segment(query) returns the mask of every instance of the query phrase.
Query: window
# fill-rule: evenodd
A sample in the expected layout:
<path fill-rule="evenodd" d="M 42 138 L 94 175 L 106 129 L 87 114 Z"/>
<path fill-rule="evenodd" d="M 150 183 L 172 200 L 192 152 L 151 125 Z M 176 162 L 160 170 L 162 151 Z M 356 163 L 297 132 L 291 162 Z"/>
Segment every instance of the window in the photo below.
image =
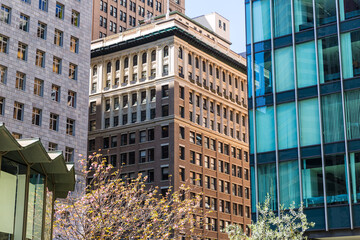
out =
<path fill-rule="evenodd" d="M 54 56 L 53 59 L 53 71 L 54 73 L 61 74 L 61 61 L 62 61 L 61 59 Z"/>
<path fill-rule="evenodd" d="M 24 31 L 27 32 L 29 31 L 29 25 L 30 17 L 25 15 L 21 13 L 20 16 L 19 29 Z"/>
<path fill-rule="evenodd" d="M 73 36 L 71 36 L 70 41 L 70 51 L 74 53 L 78 53 L 79 45 L 79 39 Z"/>
<path fill-rule="evenodd" d="M 185 169 L 183 168 L 179 168 L 179 173 L 180 179 L 181 181 L 185 181 Z"/>
<path fill-rule="evenodd" d="M 65 150 L 65 162 L 72 162 L 74 161 L 73 156 L 74 158 L 74 149 L 69 147 L 66 147 Z"/>
<path fill-rule="evenodd" d="M 68 93 L 68 97 L 67 102 L 68 106 L 73 107 L 75 108 L 76 104 L 76 92 L 69 90 Z"/>
<path fill-rule="evenodd" d="M 39 9 L 43 11 L 48 11 L 48 0 L 39 0 Z"/>
<path fill-rule="evenodd" d="M 169 146 L 167 145 L 163 146 L 161 146 L 161 159 L 165 159 L 169 158 Z"/>
<path fill-rule="evenodd" d="M 60 19 L 63 19 L 64 17 L 64 5 L 60 4 L 61 3 L 56 2 L 56 7 L 55 16 Z"/>
<path fill-rule="evenodd" d="M 0 65 L 0 83 L 6 84 L 7 80 L 7 67 Z"/>
<path fill-rule="evenodd" d="M 148 129 L 148 141 L 153 141 L 155 139 L 154 134 L 154 129 Z"/>
<path fill-rule="evenodd" d="M 4 5 L 1 5 L 0 12 L 0 21 L 1 21 L 5 23 L 10 24 L 11 8 L 8 7 Z"/>
<path fill-rule="evenodd" d="M 53 101 L 60 102 L 60 87 L 56 85 L 53 84 L 52 87 L 51 94 L 51 98 Z"/>
<path fill-rule="evenodd" d="M 155 89 L 151 89 L 150 92 L 150 99 L 152 102 L 156 100 L 156 90 Z"/>
<path fill-rule="evenodd" d="M 54 36 L 54 44 L 58 46 L 62 46 L 63 44 L 63 31 L 61 31 L 57 29 L 55 29 Z"/>
<path fill-rule="evenodd" d="M 178 58 L 183 59 L 183 51 L 181 47 L 180 47 L 178 51 Z"/>
<path fill-rule="evenodd" d="M 162 167 L 161 170 L 161 180 L 168 180 L 169 178 L 169 167 Z"/>
<path fill-rule="evenodd" d="M 36 52 L 36 54 L 35 65 L 39 67 L 43 67 L 44 69 L 45 65 L 45 52 L 42 51 L 37 49 Z"/>
<path fill-rule="evenodd" d="M 34 80 L 34 95 L 41 96 L 43 96 L 43 89 L 44 81 L 36 78 Z"/>
<path fill-rule="evenodd" d="M 169 105 L 163 105 L 162 108 L 162 117 L 168 116 L 169 114 Z"/>
<path fill-rule="evenodd" d="M 133 132 L 129 134 L 129 144 L 135 144 L 136 140 L 136 134 L 137 133 Z"/>
<path fill-rule="evenodd" d="M 59 119 L 59 115 L 52 113 L 50 113 L 50 122 L 49 129 L 51 130 L 58 131 L 58 125 Z"/>
<path fill-rule="evenodd" d="M 151 53 L 151 60 L 152 62 L 156 61 L 156 52 L 154 49 Z"/>
<path fill-rule="evenodd" d="M 152 109 L 150 109 L 150 119 L 154 119 L 156 116 L 156 109 L 154 108 Z"/>
<path fill-rule="evenodd" d="M 169 95 L 169 86 L 167 85 L 163 85 L 162 88 L 162 98 L 168 97 Z"/>
<path fill-rule="evenodd" d="M 38 37 L 42 39 L 46 39 L 47 27 L 47 25 L 46 24 L 39 21 L 38 23 L 37 36 Z"/>
<path fill-rule="evenodd" d="M 154 155 L 155 157 L 155 153 L 154 149 L 148 149 L 147 152 L 148 162 L 151 162 L 155 160 Z"/>
<path fill-rule="evenodd" d="M 22 121 L 23 120 L 24 104 L 18 102 L 14 102 L 14 108 L 13 117 L 14 119 Z"/>
<path fill-rule="evenodd" d="M 48 151 L 56 151 L 58 148 L 58 144 L 50 142 L 48 144 Z M 95 147 L 95 141 L 94 143 L 94 149 Z M 88 145 L 91 146 L 91 144 Z"/>
<path fill-rule="evenodd" d="M 5 105 L 5 98 L 1 97 L 0 98 L 0 115 L 4 115 Z"/>
<path fill-rule="evenodd" d="M 16 77 L 15 88 L 21 90 L 25 91 L 25 90 L 26 75 L 25 74 L 20 72 L 16 72 Z"/>
<path fill-rule="evenodd" d="M 72 10 L 71 24 L 77 27 L 79 27 L 80 21 L 80 13 L 74 10 Z"/>
<path fill-rule="evenodd" d="M 2 35 L 0 35 L 0 52 L 3 53 L 7 53 L 8 43 L 8 37 L 6 37 Z"/>
<path fill-rule="evenodd" d="M 66 128 L 66 134 L 68 135 L 75 136 L 75 120 L 67 118 L 69 119 L 67 119 Z"/>
<path fill-rule="evenodd" d="M 161 129 L 161 138 L 165 138 L 169 137 L 169 126 L 162 126 Z"/>
<path fill-rule="evenodd" d="M 132 96 L 132 106 L 138 105 L 137 104 L 137 93 L 133 93 Z"/>
<path fill-rule="evenodd" d="M 27 57 L 27 50 L 28 46 L 26 44 L 19 42 L 18 45 L 18 49 L 17 58 L 22 60 L 26 61 Z"/>
<path fill-rule="evenodd" d="M 165 46 L 163 50 L 164 51 L 163 54 L 164 57 L 168 57 L 169 55 L 169 47 L 167 46 Z"/>
<path fill-rule="evenodd" d="M 73 80 L 77 80 L 77 72 L 78 66 L 72 63 L 69 63 L 69 78 Z"/>

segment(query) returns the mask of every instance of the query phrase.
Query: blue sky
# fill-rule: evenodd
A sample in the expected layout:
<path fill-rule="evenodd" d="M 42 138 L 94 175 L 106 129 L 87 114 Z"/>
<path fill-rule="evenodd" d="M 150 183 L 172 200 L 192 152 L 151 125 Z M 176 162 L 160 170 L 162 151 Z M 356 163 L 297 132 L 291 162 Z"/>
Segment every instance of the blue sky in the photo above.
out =
<path fill-rule="evenodd" d="M 230 34 L 232 45 L 231 49 L 238 53 L 244 52 L 246 51 L 245 40 L 245 19 L 244 4 L 244 0 L 221 0 L 223 1 L 215 0 L 185 0 L 186 6 L 186 15 L 192 18 L 209 13 L 216 12 L 220 14 L 226 18 L 230 21 Z"/>

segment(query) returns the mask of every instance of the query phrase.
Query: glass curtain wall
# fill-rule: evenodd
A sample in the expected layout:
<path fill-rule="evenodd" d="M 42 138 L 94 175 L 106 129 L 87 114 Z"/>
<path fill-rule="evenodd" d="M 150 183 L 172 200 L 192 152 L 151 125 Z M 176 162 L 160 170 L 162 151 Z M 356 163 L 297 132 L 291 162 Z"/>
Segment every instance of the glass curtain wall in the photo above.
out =
<path fill-rule="evenodd" d="M 255 61 L 254 65 L 255 71 L 255 78 L 256 96 L 261 96 L 267 94 L 272 93 L 272 63 L 271 52 L 269 51 L 264 51 L 266 52 L 262 52 L 255 54 Z"/>
<path fill-rule="evenodd" d="M 287 103 L 278 105 L 277 108 L 277 118 L 278 140 L 278 147 L 280 150 L 285 149 L 289 149 L 297 147 L 297 134 L 296 115 L 295 102 L 290 102 L 292 103 Z"/>
<path fill-rule="evenodd" d="M 339 0 L 340 16 L 341 21 L 355 17 L 359 16 L 360 14 L 360 1 L 358 0 Z"/>
<path fill-rule="evenodd" d="M 274 31 L 274 37 L 278 37 L 286 35 L 291 34 L 292 30 L 291 22 L 292 24 L 291 15 L 291 1 L 287 0 L 273 0 L 273 11 Z"/>
<path fill-rule="evenodd" d="M 341 39 L 342 61 L 342 68 L 343 78 L 345 79 L 360 76 L 360 31 L 358 30 L 356 31 L 341 34 Z"/>
<path fill-rule="evenodd" d="M 279 167 L 279 178 L 280 192 L 279 190 L 280 196 L 280 202 L 285 208 L 289 208 L 293 203 L 297 207 L 298 207 L 300 203 L 300 195 L 299 174 L 299 170 L 298 161 L 296 160 L 297 161 L 280 162 Z"/>
<path fill-rule="evenodd" d="M 335 0 L 315 0 L 316 14 L 317 27 L 318 26 L 325 25 L 331 23 L 336 22 L 336 5 Z"/>
<path fill-rule="evenodd" d="M 261 0 L 257 1 L 254 1 L 252 7 L 253 5 L 253 16 L 257 16 L 253 18 L 253 26 L 257 26 L 253 28 L 253 32 L 254 42 L 257 42 L 266 40 L 270 39 L 271 35 L 270 18 L 270 0 Z"/>
<path fill-rule="evenodd" d="M 313 15 L 313 9 L 312 0 L 294 0 L 294 9 L 295 27 L 295 31 L 297 32 L 301 31 L 306 30 L 313 27 L 314 26 Z"/>
<path fill-rule="evenodd" d="M 305 207 L 323 206 L 324 202 L 323 180 L 322 167 L 322 161 L 320 157 L 315 159 L 302 159 L 302 167 L 301 171 L 302 175 L 302 180 L 303 202 Z"/>
<path fill-rule="evenodd" d="M 275 163 L 270 163 L 272 164 L 266 164 L 258 165 L 258 185 L 259 203 L 264 203 L 265 200 L 268 194 L 270 197 L 270 206 L 272 210 L 277 210 L 277 196 L 276 171 L 276 167 Z"/>
<path fill-rule="evenodd" d="M 290 90 L 294 89 L 294 75 L 293 54 L 293 49 L 290 45 L 290 47 L 281 48 L 275 50 L 275 71 L 276 87 L 276 91 L 279 92 Z"/>
<path fill-rule="evenodd" d="M 340 78 L 340 68 L 339 57 L 338 40 L 337 36 L 331 36 L 333 37 L 328 37 L 318 40 L 318 46 L 319 68 L 320 82 L 323 83 L 328 82 L 341 79 Z"/>
<path fill-rule="evenodd" d="M 351 198 L 353 203 L 359 203 L 360 201 L 360 154 L 359 152 L 357 153 L 350 153 L 349 156 L 350 177 L 350 182 L 351 190 L 350 188 L 351 194 Z"/>
<path fill-rule="evenodd" d="M 360 90 L 353 90 L 355 91 L 351 91 L 345 92 L 345 105 L 346 118 L 347 134 L 348 140 L 359 139 L 360 137 L 360 116 L 359 112 L 360 108 Z"/>
<path fill-rule="evenodd" d="M 265 107 L 257 108 L 256 111 L 256 136 L 257 152 L 260 153 L 264 152 L 273 151 L 275 150 L 274 117 L 274 109 L 271 105 L 271 107 Z"/>
<path fill-rule="evenodd" d="M 309 86 L 313 86 L 317 84 L 316 60 L 315 42 L 313 41 L 312 41 L 296 45 L 296 56 L 297 78 L 297 84 L 298 88 L 308 87 Z"/>
<path fill-rule="evenodd" d="M 311 99 L 299 101 L 299 114 L 300 136 L 300 145 L 305 146 L 316 145 L 321 143 L 320 127 L 319 113 L 318 100 L 316 97 Z"/>
<path fill-rule="evenodd" d="M 345 166 L 345 155 L 337 155 L 333 156 L 325 156 L 325 172 L 327 200 L 328 205 L 340 204 L 344 204 L 348 203 L 347 182 L 347 178 Z"/>

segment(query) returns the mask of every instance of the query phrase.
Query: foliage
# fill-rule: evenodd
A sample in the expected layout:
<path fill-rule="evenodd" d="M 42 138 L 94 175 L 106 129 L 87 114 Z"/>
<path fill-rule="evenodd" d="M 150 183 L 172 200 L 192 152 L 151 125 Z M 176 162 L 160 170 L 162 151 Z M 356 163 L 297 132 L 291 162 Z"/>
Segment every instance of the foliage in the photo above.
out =
<path fill-rule="evenodd" d="M 146 179 L 140 175 L 135 179 L 130 179 L 124 180 L 120 178 L 120 170 L 116 170 L 110 165 L 106 165 L 105 161 L 100 163 L 101 155 L 98 154 L 90 159 L 91 165 L 88 171 L 83 171 L 93 177 L 83 196 L 76 198 L 70 196 L 64 201 L 56 203 L 55 222 L 54 235 L 55 239 L 77 239 L 81 240 L 100 239 L 168 239 L 182 231 L 193 232 L 194 221 L 193 214 L 199 214 L 199 198 L 184 198 L 189 194 L 189 189 L 182 185 L 179 191 L 172 191 L 171 187 L 165 196 L 161 196 L 156 187 L 149 187 L 146 183 Z"/>
<path fill-rule="evenodd" d="M 268 195 L 263 205 L 259 204 L 258 203 L 257 207 L 259 214 L 258 221 L 249 225 L 251 232 L 251 236 L 247 236 L 243 231 L 240 226 L 236 225 L 232 225 L 228 226 L 225 230 L 229 236 L 230 240 L 238 240 L 242 239 L 249 240 L 295 240 L 308 239 L 304 234 L 306 230 L 315 225 L 314 223 L 308 223 L 306 216 L 303 212 L 303 204 L 296 211 L 294 202 L 287 211 L 282 205 L 278 216 L 271 210 L 270 205 L 270 196 Z"/>

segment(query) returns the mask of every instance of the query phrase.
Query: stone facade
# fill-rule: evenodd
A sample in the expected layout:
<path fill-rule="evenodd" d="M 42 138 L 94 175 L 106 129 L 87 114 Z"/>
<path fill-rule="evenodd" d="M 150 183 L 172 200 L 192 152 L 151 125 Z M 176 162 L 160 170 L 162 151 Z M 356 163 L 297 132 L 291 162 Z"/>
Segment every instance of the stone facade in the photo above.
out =
<path fill-rule="evenodd" d="M 79 154 L 86 156 L 87 141 L 88 93 L 89 64 L 90 64 L 91 17 L 92 1 L 67 0 L 47 1 L 48 5 L 40 5 L 39 1 L 3 0 L 0 4 L 0 38 L 3 44 L 6 38 L 7 45 L 4 51 L 0 52 L 0 68 L 4 73 L 0 83 L 0 96 L 3 101 L 1 106 L 0 121 L 5 123 L 7 128 L 17 137 L 26 138 L 32 137 L 41 138 L 43 145 L 51 150 L 60 150 L 64 152 L 68 161 L 76 162 L 81 158 Z M 50 113 L 57 114 L 56 130 L 50 130 Z M 54 57 L 61 59 L 59 73 L 55 73 L 53 65 Z M 22 53 L 18 52 L 19 42 L 26 44 L 25 58 L 21 59 Z M 74 79 L 69 78 L 69 71 L 70 63 L 77 67 Z M 19 87 L 19 80 L 16 73 L 25 73 L 24 83 Z M 14 109 L 16 102 L 22 104 L 19 112 Z M 67 126 L 68 119 L 74 121 L 73 128 Z M 58 38 L 54 37 L 56 29 L 63 34 Z M 58 94 L 53 91 L 53 84 L 60 88 Z M 40 51 L 44 54 L 42 60 L 36 56 Z M 34 108 L 40 111 L 38 117 L 33 114 Z M 40 87 L 36 88 L 35 79 L 40 80 Z M 72 156 L 66 153 L 66 148 L 73 151 Z M 77 43 L 70 47 L 71 38 Z M 68 95 L 75 93 L 75 101 Z M 39 29 L 40 22 L 43 26 L 44 32 Z M 27 25 L 22 23 L 25 19 Z"/>
<path fill-rule="evenodd" d="M 90 86 L 90 110 L 89 155 L 99 149 L 112 165 L 121 168 L 123 178 L 133 178 L 139 174 L 148 175 L 148 184 L 158 186 L 163 191 L 174 185 L 175 190 L 182 184 L 187 184 L 192 187 L 191 194 L 204 193 L 202 205 L 206 210 L 213 210 L 207 217 L 197 216 L 197 231 L 206 239 L 227 239 L 226 235 L 220 231 L 227 223 L 239 223 L 244 227 L 251 222 L 250 213 L 250 181 L 248 147 L 248 127 L 246 77 L 245 63 L 244 59 L 230 50 L 230 44 L 213 32 L 208 31 L 199 24 L 181 14 L 172 13 L 169 20 L 162 19 L 126 32 L 92 42 L 92 52 Z"/>

